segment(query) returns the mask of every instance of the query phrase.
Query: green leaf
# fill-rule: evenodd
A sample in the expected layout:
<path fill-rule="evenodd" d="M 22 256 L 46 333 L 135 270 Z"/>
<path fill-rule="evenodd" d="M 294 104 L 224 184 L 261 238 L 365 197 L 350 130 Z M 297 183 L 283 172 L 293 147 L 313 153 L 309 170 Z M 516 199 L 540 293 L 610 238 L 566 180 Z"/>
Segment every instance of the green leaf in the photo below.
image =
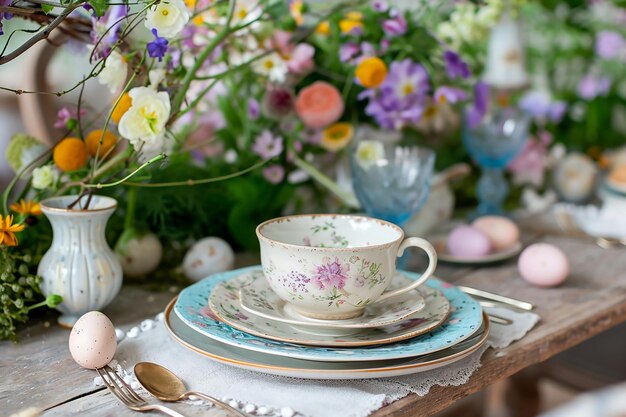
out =
<path fill-rule="evenodd" d="M 42 11 L 46 14 L 49 14 L 54 8 L 54 6 L 46 4 L 42 4 L 41 7 Z"/>
<path fill-rule="evenodd" d="M 107 0 L 90 0 L 88 3 L 93 7 L 95 12 L 97 16 L 103 16 L 109 6 L 109 1 Z"/>

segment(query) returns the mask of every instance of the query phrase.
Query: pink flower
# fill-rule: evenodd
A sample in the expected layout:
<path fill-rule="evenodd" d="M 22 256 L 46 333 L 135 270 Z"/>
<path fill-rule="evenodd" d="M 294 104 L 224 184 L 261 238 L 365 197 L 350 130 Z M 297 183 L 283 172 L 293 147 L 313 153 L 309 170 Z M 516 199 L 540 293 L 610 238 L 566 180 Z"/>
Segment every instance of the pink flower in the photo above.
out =
<path fill-rule="evenodd" d="M 344 109 L 344 104 L 340 92 L 332 85 L 323 81 L 318 81 L 302 89 L 299 93 L 295 103 L 295 108 L 298 115 L 304 124 L 308 127 L 315 129 L 321 129 L 337 121 L 342 116 Z"/>
<path fill-rule="evenodd" d="M 277 120 L 289 115 L 293 111 L 294 105 L 294 97 L 292 91 L 287 88 L 279 86 L 269 86 L 267 91 L 262 100 L 262 109 L 265 116 L 272 119 Z"/>
<path fill-rule="evenodd" d="M 278 49 L 280 54 L 285 60 L 289 72 L 296 74 L 304 74 L 310 71 L 314 66 L 313 58 L 315 50 L 311 45 L 304 43 L 296 44 L 292 43 L 292 33 L 280 30 L 276 31 L 272 40 L 272 44 Z"/>
<path fill-rule="evenodd" d="M 347 278 L 345 273 L 349 271 L 349 265 L 344 268 L 339 262 L 337 257 L 333 262 L 328 258 L 324 258 L 325 264 L 318 267 L 313 277 L 313 282 L 319 289 L 332 288 L 336 288 L 340 289 L 344 288 Z"/>
<path fill-rule="evenodd" d="M 75 119 L 78 115 L 77 110 L 70 110 L 66 107 L 62 107 L 57 113 L 57 119 L 53 126 L 56 128 L 67 128 L 67 124 L 70 119 Z M 86 110 L 81 110 L 80 114 L 82 116 L 86 114 Z"/>
<path fill-rule="evenodd" d="M 256 139 L 254 144 L 252 148 L 253 152 L 265 159 L 270 159 L 279 155 L 280 155 L 283 150 L 283 138 L 279 136 L 275 136 L 268 130 L 264 130 Z"/>
<path fill-rule="evenodd" d="M 273 184 L 277 184 L 281 182 L 284 178 L 285 172 L 284 168 L 280 165 L 272 165 L 265 168 L 262 172 L 267 181 Z"/>
<path fill-rule="evenodd" d="M 314 63 L 313 58 L 315 50 L 311 45 L 304 43 L 296 45 L 291 54 L 287 60 L 287 67 L 289 72 L 297 74 L 305 74 L 313 69 Z"/>
<path fill-rule="evenodd" d="M 546 131 L 539 133 L 538 138 L 530 138 L 522 152 L 507 166 L 508 170 L 513 173 L 513 181 L 517 184 L 531 184 L 537 186 L 541 186 L 544 181 L 545 170 L 547 163 L 547 155 L 548 147 L 552 141 L 552 137 L 549 132 Z"/>

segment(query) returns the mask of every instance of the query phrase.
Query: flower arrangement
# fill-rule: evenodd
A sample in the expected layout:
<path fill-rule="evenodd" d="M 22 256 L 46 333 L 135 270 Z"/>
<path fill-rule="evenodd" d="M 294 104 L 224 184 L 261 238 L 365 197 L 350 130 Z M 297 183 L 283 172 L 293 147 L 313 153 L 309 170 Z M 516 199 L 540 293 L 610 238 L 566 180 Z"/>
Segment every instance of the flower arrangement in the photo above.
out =
<path fill-rule="evenodd" d="M 6 156 L 18 174 L 2 197 L 2 211 L 9 216 L 9 202 L 17 195 L 26 199 L 22 211 L 51 195 L 76 194 L 82 197 L 97 193 L 110 194 L 128 205 L 108 230 L 112 242 L 134 230 L 149 230 L 175 248 L 187 239 L 212 234 L 225 237 L 240 247 L 256 247 L 253 228 L 260 221 L 286 211 L 315 211 L 315 204 L 325 205 L 329 191 L 346 210 L 356 206 L 354 198 L 331 179 L 329 168 L 366 125 L 399 134 L 412 141 L 451 137 L 459 122 L 456 106 L 468 100 L 474 87 L 470 68 L 456 52 L 438 39 L 410 13 L 396 9 L 383 1 L 347 3 L 315 8 L 300 1 L 246 0 L 214 1 L 198 0 L 140 1 L 131 5 L 93 2 L 31 6 L 23 15 L 46 15 L 49 29 L 56 22 L 68 29 L 87 24 L 90 30 L 73 33 L 87 44 L 92 70 L 84 79 L 95 78 L 116 97 L 106 108 L 96 112 L 83 94 L 84 81 L 73 87 L 81 92 L 77 105 L 60 109 L 55 127 L 59 128 L 59 141 L 49 151 L 27 135 L 16 135 Z M 17 243 L 13 234 L 20 231 L 5 217 L 3 253 L 24 257 L 33 236 L 24 234 L 28 245 L 9 248 L 6 242 Z M 38 235 L 51 235 L 48 223 L 43 219 L 28 228 L 36 228 Z M 43 252 L 35 245 L 29 259 L 29 271 Z M 14 191 L 18 178 L 27 178 L 28 185 L 18 193 Z M 20 15 L 19 3 L 11 4 L 14 17 Z M 0 57 L 3 63 L 15 56 L 11 54 Z M 10 265 L 7 257 L 0 264 Z"/>

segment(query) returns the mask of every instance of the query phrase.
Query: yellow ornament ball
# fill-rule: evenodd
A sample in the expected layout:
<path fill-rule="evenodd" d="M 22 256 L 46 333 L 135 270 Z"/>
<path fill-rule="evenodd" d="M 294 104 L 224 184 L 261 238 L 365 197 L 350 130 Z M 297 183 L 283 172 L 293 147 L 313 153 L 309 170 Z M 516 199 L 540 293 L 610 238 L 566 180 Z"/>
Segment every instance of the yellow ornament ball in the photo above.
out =
<path fill-rule="evenodd" d="M 96 154 L 98 154 L 98 158 L 105 158 L 110 155 L 110 150 L 116 145 L 117 141 L 117 137 L 112 133 L 108 130 L 104 132 L 104 136 L 102 140 L 102 144 L 100 146 L 100 138 L 101 140 L 103 129 L 99 129 L 91 132 L 85 137 L 85 142 L 87 150 L 92 157 L 96 157 Z M 100 148 L 98 152 L 99 146 Z"/>
<path fill-rule="evenodd" d="M 124 93 L 115 107 L 112 113 L 111 118 L 114 123 L 118 124 L 122 117 L 128 110 L 132 104 L 132 99 L 128 93 Z"/>
<path fill-rule="evenodd" d="M 74 137 L 63 138 L 54 148 L 53 153 L 53 160 L 57 167 L 63 172 L 74 171 L 84 167 L 89 157 L 86 145 L 81 139 Z"/>
<path fill-rule="evenodd" d="M 384 81 L 387 75 L 387 68 L 385 63 L 379 58 L 375 57 L 371 57 L 362 60 L 356 68 L 355 75 L 361 85 L 367 88 L 375 88 L 381 85 Z"/>

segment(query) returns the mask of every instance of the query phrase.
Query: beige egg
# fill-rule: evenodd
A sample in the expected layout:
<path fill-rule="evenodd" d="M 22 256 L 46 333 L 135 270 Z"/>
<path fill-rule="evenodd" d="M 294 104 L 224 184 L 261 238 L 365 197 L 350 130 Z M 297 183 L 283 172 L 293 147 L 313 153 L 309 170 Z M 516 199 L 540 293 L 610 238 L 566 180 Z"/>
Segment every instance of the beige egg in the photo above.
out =
<path fill-rule="evenodd" d="M 117 344 L 117 340 L 114 326 L 108 317 L 102 313 L 97 311 L 92 311 L 85 314 L 79 318 L 73 327 L 69 339 L 69 349 L 72 357 L 79 365 L 85 368 L 92 369 L 100 368 L 108 364 L 113 358 L 116 351 Z"/>
<path fill-rule="evenodd" d="M 187 252 L 183 260 L 183 269 L 186 276 L 192 280 L 197 281 L 207 277 L 213 274 L 232 269 L 234 262 L 234 252 L 228 243 L 222 239 L 215 237 L 208 237 L 196 242 Z"/>
<path fill-rule="evenodd" d="M 516 224 L 507 218 L 498 216 L 486 216 L 476 219 L 471 225 L 485 234 L 491 242 L 493 252 L 501 251 L 510 248 L 518 242 L 520 238 L 520 231 Z"/>

